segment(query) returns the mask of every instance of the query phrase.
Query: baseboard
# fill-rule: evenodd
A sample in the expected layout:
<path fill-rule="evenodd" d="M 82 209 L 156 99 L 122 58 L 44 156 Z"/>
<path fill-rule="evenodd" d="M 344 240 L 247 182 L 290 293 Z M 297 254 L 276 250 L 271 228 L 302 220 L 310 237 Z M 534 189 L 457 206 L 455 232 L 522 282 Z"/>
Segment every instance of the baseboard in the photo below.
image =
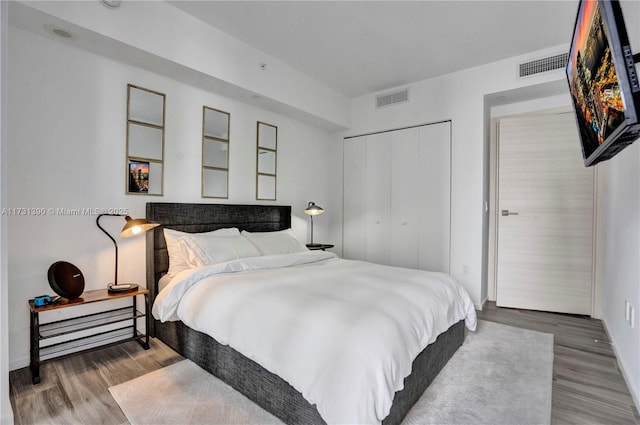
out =
<path fill-rule="evenodd" d="M 14 423 L 14 417 L 10 402 L 8 400 L 5 402 L 8 407 L 9 412 L 2 411 L 1 413 L 0 420 L 0 424 L 5 425 L 13 425 Z"/>
<path fill-rule="evenodd" d="M 602 321 L 603 327 L 608 340 L 611 341 L 611 346 L 613 350 L 616 357 L 616 361 L 619 368 L 622 376 L 630 393 L 635 405 L 637 412 L 640 412 L 640 394 L 637 394 L 634 390 L 634 386 L 630 385 L 631 381 L 623 363 L 620 360 L 620 356 L 617 350 L 617 347 L 610 334 L 607 328 L 606 323 L 603 319 Z"/>
<path fill-rule="evenodd" d="M 9 365 L 9 371 L 11 371 L 19 369 L 26 367 L 28 367 L 30 363 L 30 359 L 26 357 L 24 357 L 10 362 Z"/>
<path fill-rule="evenodd" d="M 485 297 L 479 305 L 478 304 L 474 304 L 475 309 L 478 311 L 482 311 L 485 305 L 488 300 L 488 297 Z"/>

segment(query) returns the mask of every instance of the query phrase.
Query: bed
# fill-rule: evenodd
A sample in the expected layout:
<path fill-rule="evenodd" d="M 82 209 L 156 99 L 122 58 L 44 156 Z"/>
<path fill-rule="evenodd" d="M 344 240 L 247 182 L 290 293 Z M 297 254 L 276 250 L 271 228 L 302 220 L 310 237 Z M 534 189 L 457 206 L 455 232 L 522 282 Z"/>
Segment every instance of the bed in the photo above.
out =
<path fill-rule="evenodd" d="M 311 404 L 304 396 L 284 379 L 227 345 L 222 343 L 202 332 L 192 329 L 181 321 L 161 321 L 151 318 L 148 323 L 150 336 L 158 338 L 176 351 L 227 383 L 248 398 L 287 424 L 326 424 L 315 404 Z M 190 233 L 202 233 L 219 229 L 234 228 L 249 232 L 274 232 L 291 228 L 291 210 L 290 206 L 259 205 L 157 203 L 147 203 L 147 218 L 163 225 L 147 233 L 147 286 L 150 290 L 150 297 L 152 305 L 159 294 L 159 282 L 169 269 L 168 253 L 163 229 L 170 229 Z M 460 320 L 452 325 L 416 356 L 411 365 L 411 373 L 404 379 L 403 388 L 395 393 L 389 413 L 381 422 L 386 425 L 399 424 L 430 383 L 463 342 L 465 329 L 464 320 Z"/>

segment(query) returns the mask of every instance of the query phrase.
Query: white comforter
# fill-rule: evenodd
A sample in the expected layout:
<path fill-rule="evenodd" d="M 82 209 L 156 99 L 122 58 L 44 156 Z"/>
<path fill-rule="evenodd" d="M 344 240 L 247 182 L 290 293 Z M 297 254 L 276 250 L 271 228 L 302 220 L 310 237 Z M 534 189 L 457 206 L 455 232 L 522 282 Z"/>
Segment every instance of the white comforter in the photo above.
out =
<path fill-rule="evenodd" d="M 475 309 L 466 291 L 449 275 L 340 259 L 330 252 L 311 251 L 302 253 L 239 259 L 178 274 L 158 296 L 153 307 L 153 315 L 161 321 L 178 320 L 228 345 L 288 382 L 315 406 L 328 424 L 379 424 L 389 413 L 395 392 L 403 388 L 403 379 L 411 373 L 412 362 L 420 352 L 453 324 L 463 319 L 470 331 L 476 328 Z"/>

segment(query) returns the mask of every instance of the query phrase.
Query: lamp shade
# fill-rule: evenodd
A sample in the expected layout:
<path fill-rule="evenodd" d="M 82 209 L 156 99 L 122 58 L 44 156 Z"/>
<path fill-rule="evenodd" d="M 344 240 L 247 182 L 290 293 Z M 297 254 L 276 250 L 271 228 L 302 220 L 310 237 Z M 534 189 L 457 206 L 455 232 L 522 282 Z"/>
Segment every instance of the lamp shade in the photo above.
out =
<path fill-rule="evenodd" d="M 133 219 L 129 216 L 124 216 L 126 223 L 121 232 L 120 236 L 124 238 L 140 234 L 159 226 L 159 224 L 145 219 Z M 96 220 L 96 224 L 99 229 L 108 236 L 114 245 L 115 255 L 115 268 L 113 285 L 118 285 L 118 246 L 116 241 L 100 224 L 100 219 L 104 216 L 122 217 L 122 214 L 113 214 L 105 213 L 97 216 Z"/>
<path fill-rule="evenodd" d="M 160 225 L 159 224 L 145 219 L 133 219 L 129 216 L 125 217 L 126 222 L 121 232 L 120 236 L 124 238 L 130 237 L 139 234 L 143 233 L 152 229 Z"/>
<path fill-rule="evenodd" d="M 324 213 L 324 209 L 313 202 L 309 202 L 309 203 L 306 209 L 304 210 L 305 214 L 312 216 L 319 215 L 323 213 Z"/>

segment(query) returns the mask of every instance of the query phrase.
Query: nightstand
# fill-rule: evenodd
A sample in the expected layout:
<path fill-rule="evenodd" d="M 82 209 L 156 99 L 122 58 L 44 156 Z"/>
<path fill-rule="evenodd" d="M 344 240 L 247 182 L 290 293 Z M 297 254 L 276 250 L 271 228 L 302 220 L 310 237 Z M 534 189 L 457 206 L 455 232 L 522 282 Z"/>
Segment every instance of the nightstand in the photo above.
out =
<path fill-rule="evenodd" d="M 332 244 L 316 244 L 310 245 L 312 244 L 307 244 L 306 247 L 310 250 L 324 250 L 332 248 L 335 246 Z"/>
<path fill-rule="evenodd" d="M 145 349 L 149 349 L 149 302 L 148 298 L 149 290 L 145 288 L 139 288 L 134 290 L 123 292 L 110 292 L 106 289 L 87 291 L 81 294 L 79 298 L 71 300 L 61 298 L 58 302 L 40 307 L 35 306 L 33 299 L 29 300 L 30 314 L 30 366 L 33 384 L 40 383 L 40 366 L 41 362 L 68 355 L 73 355 L 92 350 L 133 340 L 137 340 Z M 129 297 L 133 300 L 131 306 L 105 310 L 96 313 L 81 315 L 67 319 L 44 323 L 40 323 L 39 313 L 93 303 L 109 301 Z M 141 334 L 136 328 L 138 318 L 145 318 L 145 334 Z M 137 295 L 144 295 L 144 312 L 138 311 L 136 301 Z M 50 339 L 50 343 L 40 346 L 42 342 Z M 60 342 L 62 336 L 69 337 Z"/>

